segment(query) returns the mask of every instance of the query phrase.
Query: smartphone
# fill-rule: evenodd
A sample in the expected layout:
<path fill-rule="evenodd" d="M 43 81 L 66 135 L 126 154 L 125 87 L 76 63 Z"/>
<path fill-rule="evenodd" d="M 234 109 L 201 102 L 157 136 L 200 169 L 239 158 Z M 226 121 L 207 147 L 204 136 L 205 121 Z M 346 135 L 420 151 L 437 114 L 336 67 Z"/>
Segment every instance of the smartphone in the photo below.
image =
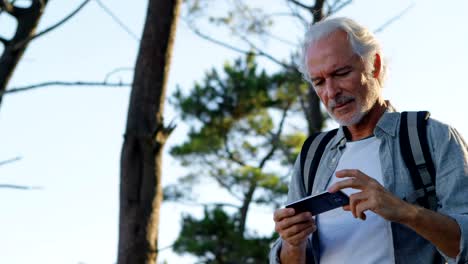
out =
<path fill-rule="evenodd" d="M 324 192 L 313 196 L 309 196 L 299 200 L 286 205 L 285 208 L 294 208 L 296 214 L 308 211 L 312 213 L 312 215 L 317 215 L 324 212 L 340 207 L 344 206 L 349 204 L 349 197 L 345 193 L 340 190 L 340 191 L 334 193 Z"/>

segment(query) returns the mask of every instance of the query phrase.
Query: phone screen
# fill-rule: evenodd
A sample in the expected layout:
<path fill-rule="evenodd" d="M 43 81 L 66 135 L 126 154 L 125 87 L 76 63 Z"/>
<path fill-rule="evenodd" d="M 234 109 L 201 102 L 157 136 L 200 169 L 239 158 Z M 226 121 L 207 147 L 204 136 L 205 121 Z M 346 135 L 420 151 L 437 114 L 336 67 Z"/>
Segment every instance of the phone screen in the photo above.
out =
<path fill-rule="evenodd" d="M 309 196 L 294 202 L 287 205 L 286 204 L 286 208 L 294 208 L 296 213 L 297 214 L 303 212 L 308 211 L 312 213 L 312 215 L 317 215 L 324 212 L 349 204 L 349 198 L 346 194 L 340 191 L 334 193 L 324 192 L 313 196 Z"/>

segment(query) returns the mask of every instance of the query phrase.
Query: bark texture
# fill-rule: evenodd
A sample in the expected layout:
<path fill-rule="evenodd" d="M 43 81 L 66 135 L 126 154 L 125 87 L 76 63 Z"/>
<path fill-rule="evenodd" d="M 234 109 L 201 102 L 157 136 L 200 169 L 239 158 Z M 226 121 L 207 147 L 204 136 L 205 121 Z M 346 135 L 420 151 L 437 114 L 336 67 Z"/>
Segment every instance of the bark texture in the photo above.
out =
<path fill-rule="evenodd" d="M 164 126 L 163 113 L 166 87 L 180 4 L 181 0 L 150 0 L 136 64 L 130 100 L 127 123 L 121 159 L 120 210 L 118 257 L 118 264 L 156 263 L 158 246 L 157 242 L 160 208 L 162 198 L 161 175 L 163 147 L 174 126 Z"/>

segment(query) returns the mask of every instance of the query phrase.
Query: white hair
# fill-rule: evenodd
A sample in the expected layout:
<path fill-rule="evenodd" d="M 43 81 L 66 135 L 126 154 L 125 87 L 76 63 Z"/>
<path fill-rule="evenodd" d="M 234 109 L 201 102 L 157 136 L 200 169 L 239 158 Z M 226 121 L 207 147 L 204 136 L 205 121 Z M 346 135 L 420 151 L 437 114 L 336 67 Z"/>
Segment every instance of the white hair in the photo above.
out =
<path fill-rule="evenodd" d="M 300 51 L 299 58 L 298 69 L 302 74 L 304 79 L 313 85 L 310 77 L 307 60 L 307 51 L 312 44 L 338 30 L 341 30 L 347 33 L 348 40 L 354 53 L 358 55 L 364 63 L 366 71 L 372 71 L 374 67 L 375 54 L 378 53 L 381 59 L 381 66 L 380 73 L 377 80 L 382 88 L 387 72 L 387 66 L 384 60 L 380 45 L 373 33 L 363 26 L 351 19 L 342 17 L 323 20 L 310 26 L 306 34 Z"/>

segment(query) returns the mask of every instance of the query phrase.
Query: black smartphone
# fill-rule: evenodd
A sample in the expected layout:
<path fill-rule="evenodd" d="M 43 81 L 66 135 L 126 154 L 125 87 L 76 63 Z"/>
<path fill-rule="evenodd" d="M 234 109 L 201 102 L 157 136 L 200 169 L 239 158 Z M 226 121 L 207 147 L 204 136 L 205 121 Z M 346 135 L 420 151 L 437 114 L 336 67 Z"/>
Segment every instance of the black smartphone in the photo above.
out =
<path fill-rule="evenodd" d="M 324 192 L 313 196 L 309 196 L 299 200 L 286 205 L 286 208 L 294 208 L 296 213 L 296 214 L 308 211 L 312 213 L 312 215 L 317 215 L 324 212 L 334 209 L 338 207 L 344 206 L 349 204 L 349 197 L 345 193 L 340 190 L 340 191 L 334 193 Z"/>

